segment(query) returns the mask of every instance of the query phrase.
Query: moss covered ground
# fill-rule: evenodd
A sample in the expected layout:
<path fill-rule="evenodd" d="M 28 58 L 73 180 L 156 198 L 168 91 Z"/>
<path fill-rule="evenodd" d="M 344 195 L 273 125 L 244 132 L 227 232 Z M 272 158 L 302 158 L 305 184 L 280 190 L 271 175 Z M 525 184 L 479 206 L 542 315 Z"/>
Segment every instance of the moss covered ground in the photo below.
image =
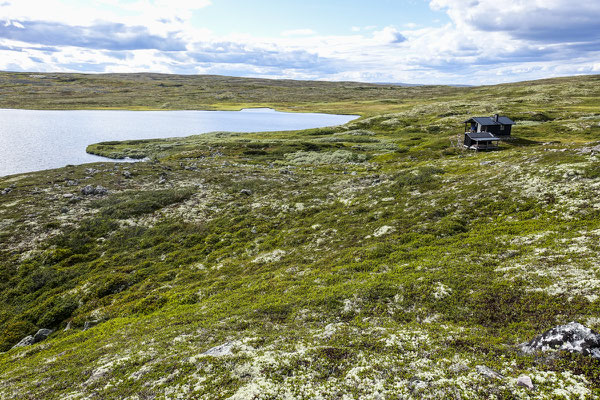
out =
<path fill-rule="evenodd" d="M 0 86 L 13 88 L 0 98 L 0 107 L 53 108 L 159 108 L 231 109 L 267 105 L 278 109 L 361 114 L 361 118 L 342 126 L 302 131 L 246 134 L 222 132 L 172 139 L 92 144 L 87 151 L 115 158 L 132 157 L 145 159 L 139 163 L 103 162 L 0 178 L 0 231 L 0 399 L 284 399 L 590 399 L 600 397 L 600 361 L 569 353 L 522 354 L 516 346 L 556 325 L 576 321 L 600 330 L 600 160 L 600 75 L 471 88 L 378 86 L 346 83 L 325 83 L 197 77 L 111 75 L 107 76 L 0 74 Z M 501 151 L 474 153 L 456 145 L 468 116 L 506 115 L 517 121 L 512 140 L 501 143 Z M 46 341 L 11 350 L 21 338 L 43 328 L 56 330 Z M 535 385 L 534 391 L 516 385 L 520 375 L 529 375 Z M 109 193 L 85 195 L 80 190 L 88 185 L 105 187 Z M 493 379 L 481 373 L 483 365 L 502 375 Z"/>

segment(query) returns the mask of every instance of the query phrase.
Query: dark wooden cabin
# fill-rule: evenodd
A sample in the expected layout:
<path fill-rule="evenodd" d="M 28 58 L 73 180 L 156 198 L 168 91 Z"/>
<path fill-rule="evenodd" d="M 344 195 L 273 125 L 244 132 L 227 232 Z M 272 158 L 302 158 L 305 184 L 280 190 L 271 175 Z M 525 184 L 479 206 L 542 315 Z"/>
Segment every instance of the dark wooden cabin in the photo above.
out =
<path fill-rule="evenodd" d="M 466 132 L 464 142 L 465 147 L 476 150 L 493 150 L 498 149 L 498 143 L 500 140 L 500 138 L 496 137 L 492 134 L 488 132 Z"/>
<path fill-rule="evenodd" d="M 496 114 L 491 117 L 473 117 L 465 121 L 465 129 L 464 146 L 471 149 L 480 150 L 491 150 L 498 149 L 498 142 L 503 139 L 510 137 L 511 133 L 511 127 L 516 123 L 507 117 Z"/>
<path fill-rule="evenodd" d="M 491 117 L 473 117 L 465 121 L 465 133 L 470 132 L 474 133 L 479 132 L 488 132 L 497 137 L 505 137 L 510 136 L 512 126 L 516 123 L 507 117 L 496 114 Z"/>

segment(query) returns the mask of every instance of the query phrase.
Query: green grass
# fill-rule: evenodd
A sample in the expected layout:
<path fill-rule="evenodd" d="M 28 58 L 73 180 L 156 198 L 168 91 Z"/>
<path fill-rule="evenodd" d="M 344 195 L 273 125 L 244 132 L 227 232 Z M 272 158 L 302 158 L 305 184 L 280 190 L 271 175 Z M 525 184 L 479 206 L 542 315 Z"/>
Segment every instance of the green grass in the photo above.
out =
<path fill-rule="evenodd" d="M 598 266 L 600 220 L 598 159 L 590 149 L 600 143 L 599 78 L 591 76 L 472 88 L 422 87 L 403 88 L 344 83 L 326 83 L 148 75 L 60 75 L 44 80 L 7 72 L 0 81 L 16 89 L 12 106 L 36 108 L 88 108 L 85 94 L 94 92 L 95 106 L 154 108 L 159 99 L 173 108 L 233 108 L 237 105 L 268 105 L 279 109 L 358 113 L 364 117 L 341 127 L 274 133 L 218 133 L 171 139 L 92 144 L 87 151 L 116 158 L 135 155 L 151 160 L 137 163 L 96 163 L 93 177 L 80 166 L 0 178 L 0 189 L 15 184 L 13 191 L 0 197 L 0 351 L 0 398 L 231 398 L 375 398 L 376 391 L 384 398 L 593 398 L 599 396 L 598 362 L 575 355 L 523 355 L 516 346 L 551 327 L 575 320 L 599 330 Z M 502 143 L 500 152 L 469 153 L 452 145 L 467 116 L 499 112 L 515 119 L 514 140 Z M 30 347 L 10 350 L 13 344 L 40 328 L 57 329 L 48 340 Z M 501 371 L 505 378 L 495 382 L 476 373 L 477 364 Z M 79 189 L 88 184 L 107 187 L 106 196 L 80 196 Z M 517 376 L 529 374 L 538 388 L 533 393 L 515 385 Z M 231 354 L 218 357 L 203 355 L 206 350 L 231 342 Z M 69 104 L 66 96 L 51 98 L 65 88 L 80 94 Z M 94 322 L 94 327 L 84 331 L 85 322 Z M 18 91 L 34 93 L 17 98 Z"/>

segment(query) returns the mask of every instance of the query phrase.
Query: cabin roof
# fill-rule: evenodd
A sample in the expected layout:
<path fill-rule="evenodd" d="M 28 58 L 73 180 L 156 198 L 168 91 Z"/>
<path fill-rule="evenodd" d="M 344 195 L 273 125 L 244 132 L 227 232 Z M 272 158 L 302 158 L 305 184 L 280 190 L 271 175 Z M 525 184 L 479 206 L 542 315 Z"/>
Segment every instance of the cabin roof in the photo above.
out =
<path fill-rule="evenodd" d="M 495 121 L 493 117 L 473 117 L 463 122 L 466 123 L 471 122 L 475 122 L 483 126 L 502 125 L 513 125 L 516 123 L 509 118 L 505 116 L 499 116 L 498 118 L 498 122 Z"/>
<path fill-rule="evenodd" d="M 467 132 L 466 135 L 472 140 L 477 142 L 482 141 L 497 141 L 501 140 L 497 137 L 488 132 Z"/>

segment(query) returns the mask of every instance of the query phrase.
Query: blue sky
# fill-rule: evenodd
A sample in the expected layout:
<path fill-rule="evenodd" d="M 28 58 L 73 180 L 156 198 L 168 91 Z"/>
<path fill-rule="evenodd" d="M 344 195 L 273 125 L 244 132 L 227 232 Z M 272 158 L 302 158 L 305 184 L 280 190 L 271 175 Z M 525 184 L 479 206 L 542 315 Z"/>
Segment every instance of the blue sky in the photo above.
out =
<path fill-rule="evenodd" d="M 415 23 L 424 26 L 436 23 L 440 25 L 441 21 L 450 22 L 446 13 L 432 10 L 424 0 L 406 1 L 383 0 L 367 2 L 363 0 L 335 0 L 331 1 L 315 0 L 294 1 L 290 0 L 268 1 L 254 1 L 222 0 L 196 13 L 192 19 L 193 23 L 210 29 L 216 33 L 222 35 L 234 32 L 249 33 L 260 36 L 276 36 L 283 32 L 304 29 L 310 29 L 320 35 L 344 35 L 352 32 L 352 28 L 365 27 L 410 26 Z"/>
<path fill-rule="evenodd" d="M 348 0 L 265 1 L 261 0 L 0 0 L 0 70 L 72 72 L 149 72 L 228 75 L 273 78 L 450 84 L 489 84 L 567 75 L 600 73 L 600 0 L 580 0 L 575 8 L 571 0 Z"/>

